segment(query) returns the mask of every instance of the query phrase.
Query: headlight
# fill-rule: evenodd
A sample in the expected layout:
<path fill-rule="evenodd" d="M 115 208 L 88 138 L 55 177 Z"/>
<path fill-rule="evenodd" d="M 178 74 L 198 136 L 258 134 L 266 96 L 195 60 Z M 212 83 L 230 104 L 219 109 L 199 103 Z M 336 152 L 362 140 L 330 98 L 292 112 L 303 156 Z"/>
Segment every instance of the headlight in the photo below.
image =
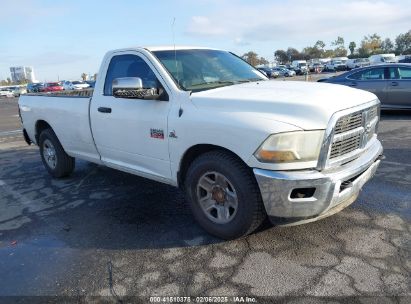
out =
<path fill-rule="evenodd" d="M 275 163 L 298 162 L 314 161 L 318 159 L 323 139 L 324 133 L 323 129 L 318 131 L 301 131 L 285 133 L 275 134 L 267 138 L 254 154 L 257 159 L 261 162 Z"/>

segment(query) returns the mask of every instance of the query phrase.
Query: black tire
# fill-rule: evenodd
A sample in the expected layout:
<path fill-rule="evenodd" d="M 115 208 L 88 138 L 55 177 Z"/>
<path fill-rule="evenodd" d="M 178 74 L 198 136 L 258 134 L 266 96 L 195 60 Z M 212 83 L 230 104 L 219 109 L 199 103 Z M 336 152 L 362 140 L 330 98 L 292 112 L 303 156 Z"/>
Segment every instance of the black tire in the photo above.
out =
<path fill-rule="evenodd" d="M 230 153 L 223 151 L 215 150 L 201 155 L 195 159 L 188 169 L 185 180 L 185 187 L 186 193 L 190 207 L 195 218 L 202 227 L 209 233 L 223 239 L 234 239 L 251 233 L 259 227 L 266 217 L 265 209 L 261 197 L 260 191 L 252 171 L 240 160 Z M 199 200 L 197 194 L 197 185 L 201 177 L 211 171 L 224 175 L 234 188 L 237 196 L 238 203 L 237 211 L 233 214 L 233 218 L 227 223 L 216 223 L 209 219 L 200 206 Z"/>
<path fill-rule="evenodd" d="M 69 156 L 64 150 L 62 146 L 57 137 L 52 129 L 46 129 L 41 132 L 39 139 L 39 143 L 40 153 L 43 164 L 47 170 L 53 177 L 58 178 L 69 176 L 73 171 L 75 167 L 75 158 Z M 45 158 L 44 151 L 45 147 L 44 144 L 46 141 L 50 141 L 55 150 L 55 167 L 50 166 L 48 162 Z"/>

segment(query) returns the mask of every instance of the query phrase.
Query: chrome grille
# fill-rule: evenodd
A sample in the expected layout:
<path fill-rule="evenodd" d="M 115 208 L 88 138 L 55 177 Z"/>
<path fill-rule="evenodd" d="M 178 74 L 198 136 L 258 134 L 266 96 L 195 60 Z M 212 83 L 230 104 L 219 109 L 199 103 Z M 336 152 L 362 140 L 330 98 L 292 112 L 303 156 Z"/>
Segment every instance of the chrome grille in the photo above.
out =
<path fill-rule="evenodd" d="M 378 121 L 378 106 L 374 106 L 369 108 L 340 117 L 335 124 L 334 133 L 331 147 L 329 155 L 329 159 L 331 163 L 334 162 L 344 160 L 348 161 L 360 152 L 374 136 L 376 132 L 376 128 Z"/>
<path fill-rule="evenodd" d="M 338 141 L 333 143 L 330 154 L 330 159 L 338 157 L 351 152 L 359 148 L 360 146 L 361 138 L 361 134 L 357 134 L 353 136 L 343 140 Z"/>
<path fill-rule="evenodd" d="M 376 117 L 378 116 L 378 108 L 376 105 L 374 108 L 373 106 L 370 110 L 369 108 L 368 119 L 370 121 Z"/>
<path fill-rule="evenodd" d="M 362 123 L 362 112 L 356 112 L 358 113 L 353 113 L 353 114 L 342 117 L 338 120 L 336 125 L 335 128 L 334 134 L 338 134 L 346 132 L 352 130 L 356 128 L 361 127 Z"/>

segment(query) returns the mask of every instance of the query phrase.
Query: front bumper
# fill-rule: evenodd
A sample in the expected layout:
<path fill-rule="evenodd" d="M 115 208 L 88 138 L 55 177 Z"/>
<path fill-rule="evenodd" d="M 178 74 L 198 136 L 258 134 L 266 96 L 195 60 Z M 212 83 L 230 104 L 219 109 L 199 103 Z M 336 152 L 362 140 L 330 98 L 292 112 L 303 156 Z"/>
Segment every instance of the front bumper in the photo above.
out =
<path fill-rule="evenodd" d="M 272 222 L 278 224 L 301 224 L 307 222 L 314 221 L 333 214 L 343 209 L 355 201 L 362 187 L 375 173 L 379 165 L 383 150 L 381 143 L 375 139 L 375 143 L 357 159 L 336 168 L 329 169 L 322 171 L 313 170 L 295 171 L 273 171 L 258 169 L 254 169 L 254 173 L 259 186 L 267 214 Z M 304 197 L 294 194 L 300 192 L 309 194 Z"/>

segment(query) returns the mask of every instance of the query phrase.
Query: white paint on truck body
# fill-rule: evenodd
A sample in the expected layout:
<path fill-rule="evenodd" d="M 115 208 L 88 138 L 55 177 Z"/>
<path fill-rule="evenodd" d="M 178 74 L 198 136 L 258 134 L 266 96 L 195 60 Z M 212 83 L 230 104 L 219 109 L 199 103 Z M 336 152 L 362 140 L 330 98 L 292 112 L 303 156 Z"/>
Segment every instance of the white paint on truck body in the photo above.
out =
<path fill-rule="evenodd" d="M 319 83 L 260 81 L 233 85 L 190 94 L 177 86 L 170 74 L 150 50 L 171 50 L 171 47 L 129 48 L 108 52 L 103 60 L 92 98 L 72 97 L 55 97 L 22 95 L 19 100 L 19 104 L 24 127 L 32 141 L 36 142 L 36 123 L 41 120 L 47 122 L 53 129 L 67 153 L 71 156 L 97 163 L 177 186 L 177 174 L 180 168 L 182 158 L 188 149 L 199 144 L 208 144 L 223 147 L 233 152 L 252 168 L 271 170 L 287 169 L 278 164 L 258 162 L 253 155 L 262 143 L 272 134 L 294 131 L 309 130 L 325 130 L 332 116 L 335 112 L 375 100 L 375 95 L 368 92 L 338 85 Z M 104 95 L 105 78 L 111 58 L 120 54 L 134 54 L 139 56 L 149 65 L 169 96 L 169 101 L 122 99 Z M 164 139 L 150 137 L 150 129 L 157 129 L 163 131 Z M 113 112 L 109 115 L 98 112 L 98 107 L 111 107 Z M 307 169 L 303 163 L 292 169 Z M 177 136 L 170 137 L 170 132 Z M 184 47 L 179 49 L 191 49 Z"/>

